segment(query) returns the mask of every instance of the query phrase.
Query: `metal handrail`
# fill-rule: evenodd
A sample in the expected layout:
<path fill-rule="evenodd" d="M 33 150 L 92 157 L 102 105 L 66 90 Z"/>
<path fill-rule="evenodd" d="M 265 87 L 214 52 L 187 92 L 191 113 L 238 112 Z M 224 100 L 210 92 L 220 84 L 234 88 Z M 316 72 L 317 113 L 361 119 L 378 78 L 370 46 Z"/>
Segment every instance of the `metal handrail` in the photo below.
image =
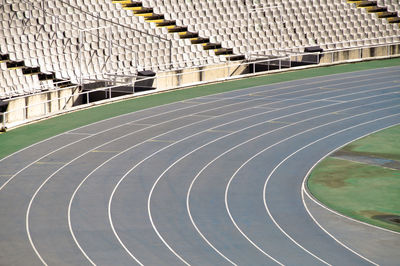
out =
<path fill-rule="evenodd" d="M 71 4 L 61 0 L 56 1 L 69 6 L 80 11 L 81 12 L 93 17 L 106 21 L 110 23 L 115 24 L 122 27 L 129 29 L 133 31 L 136 31 L 146 35 L 149 35 L 156 38 L 168 41 L 170 41 L 171 40 L 160 36 L 154 35 L 147 32 L 136 29 L 130 27 L 119 23 L 99 16 L 96 16 L 86 11 L 85 11 L 78 7 L 71 5 Z"/>

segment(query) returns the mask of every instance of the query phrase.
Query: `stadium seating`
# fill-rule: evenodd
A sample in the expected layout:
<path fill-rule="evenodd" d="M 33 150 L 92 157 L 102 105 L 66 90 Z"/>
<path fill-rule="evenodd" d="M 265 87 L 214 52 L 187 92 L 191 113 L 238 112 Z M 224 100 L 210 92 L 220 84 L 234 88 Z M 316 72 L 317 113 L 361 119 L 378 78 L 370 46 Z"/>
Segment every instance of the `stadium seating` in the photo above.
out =
<path fill-rule="evenodd" d="M 399 1 L 387 0 L 369 1 L 355 0 L 347 0 L 351 3 L 355 3 L 357 7 L 364 8 L 370 13 L 374 13 L 377 14 L 378 18 L 387 19 L 388 22 L 394 24 L 398 24 L 400 27 L 400 18 L 399 14 L 400 8 L 400 3 Z"/>
<path fill-rule="evenodd" d="M 12 0 L 4 0 L 0 6 L 0 99 L 19 96 L 40 91 L 56 89 L 68 85 L 101 80 L 119 82 L 119 78 L 125 76 L 134 76 L 139 70 L 151 70 L 156 72 L 224 63 L 228 61 L 273 56 L 282 56 L 292 52 L 302 52 L 308 46 L 321 46 L 324 50 L 356 47 L 371 44 L 382 44 L 400 40 L 400 29 L 397 24 L 400 5 L 397 0 L 360 1 L 356 0 L 329 1 L 323 0 L 259 0 L 256 5 L 252 0 L 212 0 L 196 1 L 174 0 L 79 0 L 59 1 L 23 0 L 16 2 Z M 376 9 L 366 8 L 374 2 Z"/>

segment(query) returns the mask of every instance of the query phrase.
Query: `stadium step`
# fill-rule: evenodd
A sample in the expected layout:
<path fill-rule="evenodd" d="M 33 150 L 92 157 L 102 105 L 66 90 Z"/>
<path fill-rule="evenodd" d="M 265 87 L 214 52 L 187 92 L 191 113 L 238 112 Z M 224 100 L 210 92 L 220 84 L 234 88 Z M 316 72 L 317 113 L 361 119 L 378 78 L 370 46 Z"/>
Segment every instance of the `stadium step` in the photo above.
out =
<path fill-rule="evenodd" d="M 142 3 L 140 2 L 134 2 L 126 0 L 122 0 L 124 1 L 111 1 L 114 3 L 120 3 L 125 10 L 129 10 L 138 11 L 143 9 Z"/>
<path fill-rule="evenodd" d="M 366 9 L 367 12 L 376 14 L 378 18 L 385 19 L 387 19 L 388 22 L 392 24 L 398 24 L 400 27 L 400 17 L 398 13 L 398 12 L 387 11 L 389 9 L 385 6 L 379 6 L 377 1 L 357 0 L 347 0 L 348 3 L 352 4 L 356 4 L 357 9 L 358 8 L 362 8 Z"/>
<path fill-rule="evenodd" d="M 231 48 L 221 48 L 217 49 L 214 49 L 215 54 L 218 55 L 232 55 L 233 53 L 233 49 Z"/>
<path fill-rule="evenodd" d="M 39 79 L 40 81 L 51 80 L 55 80 L 55 74 L 51 72 L 52 73 L 39 73 Z"/>
<path fill-rule="evenodd" d="M 157 27 L 165 27 L 176 26 L 176 22 L 174 21 L 168 20 L 164 20 L 161 22 L 155 22 Z M 149 22 L 151 22 L 150 20 Z"/>
<path fill-rule="evenodd" d="M 2 63 L 9 62 L 10 60 L 10 58 L 8 54 L 0 54 L 0 63 Z"/>
<path fill-rule="evenodd" d="M 191 38 L 190 40 L 192 44 L 202 44 L 211 42 L 209 40 L 209 38 L 195 37 L 196 38 Z"/>
<path fill-rule="evenodd" d="M 63 88 L 69 86 L 78 85 L 76 84 L 72 84 L 69 80 L 57 79 L 56 80 L 55 73 L 52 72 L 48 73 L 43 73 L 40 68 L 41 67 L 34 67 L 26 66 L 24 61 L 17 61 L 11 60 L 9 54 L 0 54 L 0 63 L 5 63 L 8 70 L 15 70 L 20 69 L 22 70 L 22 74 L 28 76 L 32 76 L 34 75 L 38 77 L 39 81 L 47 81 L 51 80 L 56 87 Z"/>
<path fill-rule="evenodd" d="M 231 55 L 233 56 L 228 56 L 227 59 L 229 61 L 240 61 L 245 59 L 245 56 L 243 55 Z"/>
<path fill-rule="evenodd" d="M 203 49 L 206 50 L 210 50 L 215 49 L 213 50 L 221 48 L 221 44 L 217 43 L 211 43 L 207 42 L 209 43 L 203 43 Z"/>
<path fill-rule="evenodd" d="M 174 26 L 172 27 L 167 27 L 169 33 L 174 33 L 187 32 L 188 28 L 187 30 L 187 27 L 178 26 Z"/>
<path fill-rule="evenodd" d="M 20 69 L 25 68 L 25 66 L 24 61 L 7 61 L 6 64 L 8 69 Z"/>
<path fill-rule="evenodd" d="M 27 67 L 22 70 L 22 71 L 24 75 L 33 75 L 38 74 L 42 71 L 40 71 L 40 67 Z"/>
<path fill-rule="evenodd" d="M 385 7 L 373 6 L 369 6 L 365 8 L 369 13 L 387 12 L 387 8 Z"/>
<path fill-rule="evenodd" d="M 128 4 L 132 3 L 131 2 L 131 0 L 113 0 L 112 3 Z"/>
<path fill-rule="evenodd" d="M 75 85 L 77 85 L 70 82 L 71 81 L 66 81 L 61 79 L 53 79 L 53 81 L 59 88 L 63 88 Z"/>
<path fill-rule="evenodd" d="M 376 13 L 379 19 L 380 18 L 387 18 L 396 17 L 397 15 L 397 13 L 395 12 L 391 12 L 385 11 L 387 12 L 378 12 Z"/>
<path fill-rule="evenodd" d="M 391 23 L 400 23 L 400 17 L 391 17 L 387 18 L 388 22 Z"/>
<path fill-rule="evenodd" d="M 375 1 L 359 1 L 361 2 L 357 2 L 356 5 L 356 6 L 360 8 L 364 8 L 368 7 L 368 8 L 372 7 L 377 6 L 377 2 Z"/>
<path fill-rule="evenodd" d="M 185 31 L 187 32 L 180 32 L 178 33 L 180 38 L 183 39 L 194 38 L 198 37 L 198 33 L 191 32 Z"/>
<path fill-rule="evenodd" d="M 168 32 L 173 34 L 177 33 L 180 39 L 190 39 L 192 44 L 202 44 L 204 50 L 214 50 L 215 55 L 226 55 L 228 59 L 232 61 L 238 60 L 242 60 L 246 57 L 243 55 L 233 55 L 233 48 L 223 48 L 220 43 L 210 43 L 209 38 L 199 37 L 199 34 L 196 32 L 189 31 L 187 26 L 177 26 L 176 21 L 172 20 L 165 20 L 165 16 L 162 14 L 158 14 L 154 13 L 154 9 L 151 7 L 144 7 L 142 2 L 138 1 L 126 0 L 112 0 L 112 3 L 120 3 L 125 10 L 131 10 L 135 16 L 140 16 L 144 17 L 145 21 L 151 23 L 155 23 L 157 27 L 167 28 Z"/>

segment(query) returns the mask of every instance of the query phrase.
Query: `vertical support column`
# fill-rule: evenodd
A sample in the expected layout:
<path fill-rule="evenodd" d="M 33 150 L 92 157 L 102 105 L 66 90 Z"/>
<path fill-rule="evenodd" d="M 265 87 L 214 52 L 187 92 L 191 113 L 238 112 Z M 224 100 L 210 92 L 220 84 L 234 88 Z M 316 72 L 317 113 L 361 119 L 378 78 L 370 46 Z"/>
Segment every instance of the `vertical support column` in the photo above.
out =
<path fill-rule="evenodd" d="M 170 69 L 172 69 L 172 40 L 169 40 L 169 51 L 170 49 L 169 54 L 169 59 Z"/>
<path fill-rule="evenodd" d="M 230 69 L 231 64 L 230 57 L 229 55 L 228 60 L 228 74 L 225 76 L 228 78 L 231 76 Z"/>
<path fill-rule="evenodd" d="M 6 126 L 6 116 L 7 112 L 5 112 L 1 114 L 2 116 L 2 129 L 5 130 L 6 128 L 5 124 Z"/>

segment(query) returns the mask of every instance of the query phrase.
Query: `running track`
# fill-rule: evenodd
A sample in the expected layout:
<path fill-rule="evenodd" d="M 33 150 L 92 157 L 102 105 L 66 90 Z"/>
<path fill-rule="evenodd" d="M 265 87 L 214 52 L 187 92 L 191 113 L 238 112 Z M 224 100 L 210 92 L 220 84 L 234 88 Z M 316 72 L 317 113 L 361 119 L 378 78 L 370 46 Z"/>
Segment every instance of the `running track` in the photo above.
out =
<path fill-rule="evenodd" d="M 400 259 L 398 251 L 400 235 L 350 220 L 334 213 L 319 205 L 308 196 L 303 182 L 309 170 L 324 156 L 350 141 L 378 130 L 400 123 L 400 66 L 300 80 L 250 88 L 188 100 L 131 113 L 75 129 L 31 146 L 0 161 L 0 265 L 133 265 L 233 265 L 367 265 L 376 264 L 395 265 Z"/>

